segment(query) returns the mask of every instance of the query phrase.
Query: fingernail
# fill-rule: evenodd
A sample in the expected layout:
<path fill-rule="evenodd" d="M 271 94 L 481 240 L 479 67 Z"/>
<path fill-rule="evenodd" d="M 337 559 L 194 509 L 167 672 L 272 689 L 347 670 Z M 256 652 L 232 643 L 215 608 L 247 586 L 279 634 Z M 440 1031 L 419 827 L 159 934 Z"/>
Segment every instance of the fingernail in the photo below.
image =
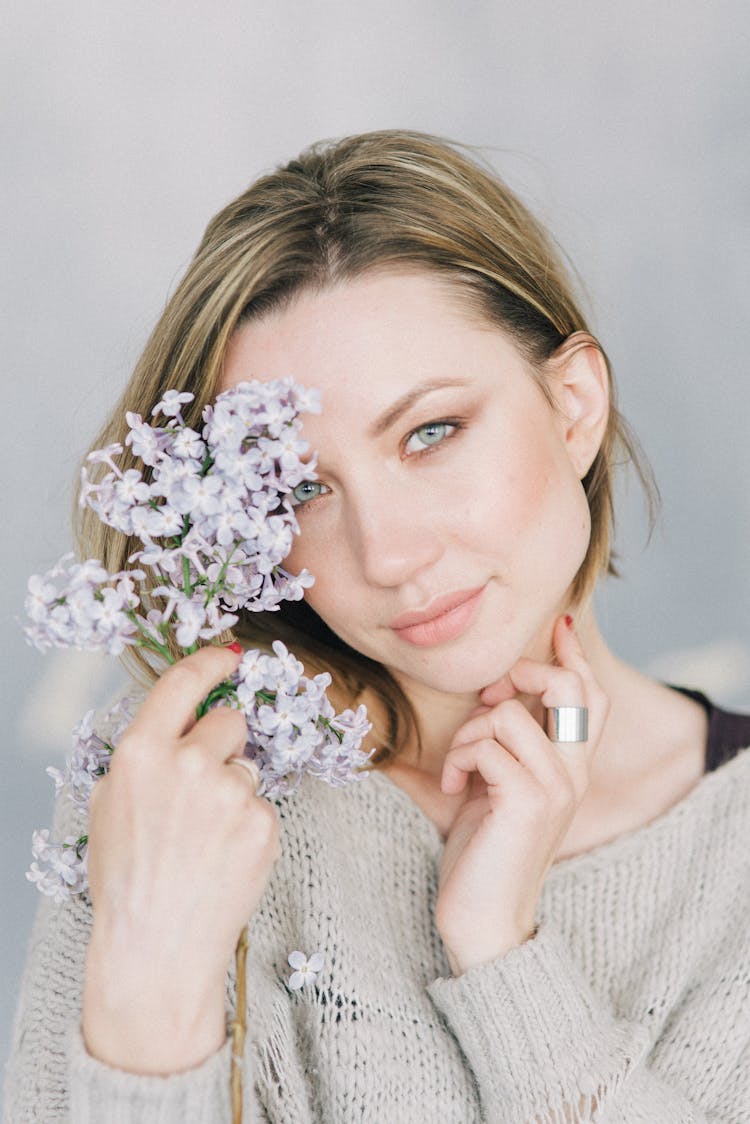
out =
<path fill-rule="evenodd" d="M 232 651 L 238 654 L 242 653 L 243 649 L 240 643 L 235 641 L 233 643 L 226 645 L 227 649 Z"/>
<path fill-rule="evenodd" d="M 574 624 L 573 617 L 568 614 L 565 617 L 565 622 L 568 629 L 573 630 Z"/>

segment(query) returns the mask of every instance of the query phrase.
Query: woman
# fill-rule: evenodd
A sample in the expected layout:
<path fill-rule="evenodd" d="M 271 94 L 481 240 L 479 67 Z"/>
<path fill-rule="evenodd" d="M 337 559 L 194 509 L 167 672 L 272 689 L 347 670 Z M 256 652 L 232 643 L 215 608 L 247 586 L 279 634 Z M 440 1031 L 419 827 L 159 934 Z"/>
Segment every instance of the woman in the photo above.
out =
<path fill-rule="evenodd" d="M 283 638 L 311 670 L 329 669 L 342 699 L 368 703 L 376 752 L 369 776 L 340 790 L 307 778 L 293 797 L 259 798 L 250 772 L 226 767 L 243 746 L 244 720 L 225 708 L 194 722 L 195 706 L 239 661 L 234 648 L 207 648 L 182 661 L 152 688 L 91 800 L 89 898 L 43 910 L 35 932 L 9 1085 L 12 1120 L 221 1121 L 229 1119 L 226 1014 L 234 1000 L 231 955 L 240 930 L 250 918 L 249 1043 L 244 1062 L 247 1119 L 285 1122 L 747 1121 L 750 1102 L 750 899 L 746 842 L 750 803 L 750 719 L 724 714 L 700 696 L 655 683 L 611 654 L 597 627 L 590 598 L 599 575 L 611 571 L 613 465 L 632 445 L 614 404 L 608 361 L 577 306 L 551 240 L 502 183 L 442 141 L 415 133 L 382 131 L 315 148 L 259 181 L 212 220 L 191 266 L 154 332 L 125 395 L 97 446 L 121 439 L 126 409 L 146 414 L 168 387 L 196 393 L 190 424 L 220 388 L 287 375 L 322 391 L 323 413 L 304 422 L 304 434 L 318 454 L 317 476 L 295 489 L 301 531 L 287 564 L 316 575 L 303 603 L 244 618 L 236 633 L 246 647 Z M 134 546 L 85 521 L 83 550 L 118 568 Z M 302 988 L 289 987 L 288 954 L 301 950 Z"/>

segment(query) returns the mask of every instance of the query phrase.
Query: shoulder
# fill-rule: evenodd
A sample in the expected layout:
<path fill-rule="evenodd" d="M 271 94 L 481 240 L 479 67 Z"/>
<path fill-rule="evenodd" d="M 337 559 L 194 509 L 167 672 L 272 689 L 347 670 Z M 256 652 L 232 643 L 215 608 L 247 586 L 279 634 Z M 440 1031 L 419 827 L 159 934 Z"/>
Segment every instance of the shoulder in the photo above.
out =
<path fill-rule="evenodd" d="M 707 724 L 705 767 L 706 772 L 714 771 L 736 756 L 741 750 L 750 746 L 750 713 L 725 708 L 715 703 L 701 691 L 683 687 L 673 688 L 693 700 L 701 706 L 706 714 Z"/>

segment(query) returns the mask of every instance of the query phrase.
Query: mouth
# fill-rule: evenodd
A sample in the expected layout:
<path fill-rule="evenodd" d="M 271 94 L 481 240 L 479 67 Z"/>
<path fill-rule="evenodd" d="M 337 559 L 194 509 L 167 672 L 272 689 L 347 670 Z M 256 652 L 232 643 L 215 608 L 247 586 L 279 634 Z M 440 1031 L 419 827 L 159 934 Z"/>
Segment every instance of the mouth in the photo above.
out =
<path fill-rule="evenodd" d="M 471 589 L 457 591 L 437 598 L 427 606 L 426 610 L 403 613 L 390 622 L 389 627 L 399 638 L 415 646 L 426 647 L 442 643 L 457 637 L 469 626 L 479 605 L 482 596 L 486 587 L 485 585 Z"/>

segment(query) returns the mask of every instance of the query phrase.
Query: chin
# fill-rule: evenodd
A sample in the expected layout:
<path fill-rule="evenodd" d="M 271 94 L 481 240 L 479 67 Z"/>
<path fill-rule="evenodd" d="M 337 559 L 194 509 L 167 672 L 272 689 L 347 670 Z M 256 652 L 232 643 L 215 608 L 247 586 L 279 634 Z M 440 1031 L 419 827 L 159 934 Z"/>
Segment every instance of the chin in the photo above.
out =
<path fill-rule="evenodd" d="M 440 650 L 436 647 L 428 657 L 412 661 L 403 660 L 399 666 L 392 669 L 398 675 L 407 676 L 412 680 L 440 693 L 467 695 L 477 694 L 491 684 L 503 678 L 524 653 L 522 645 L 510 647 L 500 652 L 495 644 L 490 652 L 482 651 L 475 645 L 470 652 L 447 646 Z"/>

